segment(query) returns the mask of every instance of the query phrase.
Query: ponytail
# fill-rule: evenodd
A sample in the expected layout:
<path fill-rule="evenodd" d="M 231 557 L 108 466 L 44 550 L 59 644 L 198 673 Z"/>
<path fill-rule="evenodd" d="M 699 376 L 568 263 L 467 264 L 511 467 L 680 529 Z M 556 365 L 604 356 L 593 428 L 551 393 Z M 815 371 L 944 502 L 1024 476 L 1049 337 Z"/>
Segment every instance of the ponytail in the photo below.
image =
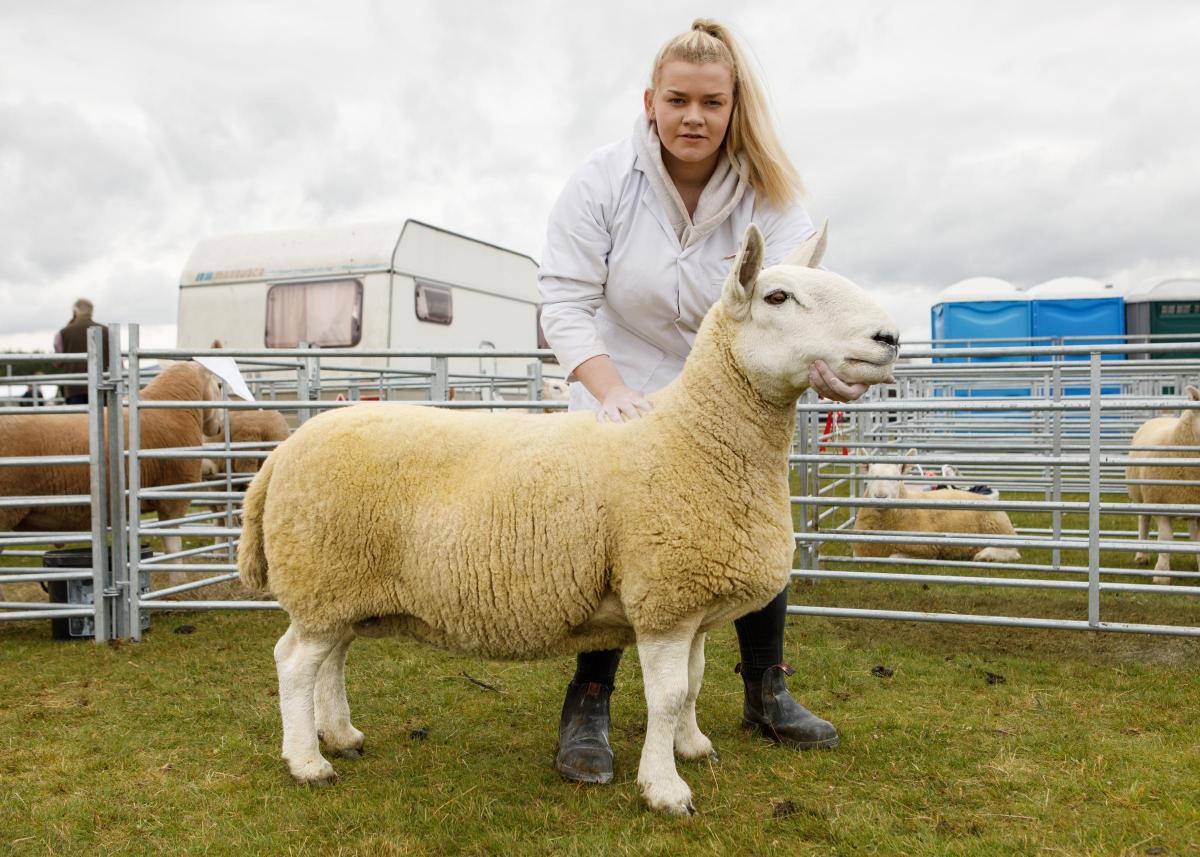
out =
<path fill-rule="evenodd" d="M 740 164 L 744 177 L 758 196 L 779 207 L 791 204 L 804 191 L 801 179 L 779 141 L 771 121 L 765 95 L 739 44 L 728 28 L 711 19 L 697 18 L 689 30 L 671 39 L 662 47 L 655 58 L 651 79 L 651 90 L 657 87 L 662 66 L 666 61 L 679 60 L 695 63 L 718 62 L 728 66 L 733 80 L 733 108 L 724 143 L 726 153 L 732 163 Z"/>

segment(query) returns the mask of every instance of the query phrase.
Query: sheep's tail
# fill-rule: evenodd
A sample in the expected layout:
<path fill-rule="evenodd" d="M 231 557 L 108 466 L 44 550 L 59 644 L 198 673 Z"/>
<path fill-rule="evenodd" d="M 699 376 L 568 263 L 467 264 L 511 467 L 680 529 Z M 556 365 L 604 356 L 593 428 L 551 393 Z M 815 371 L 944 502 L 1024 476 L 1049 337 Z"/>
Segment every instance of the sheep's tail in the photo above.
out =
<path fill-rule="evenodd" d="M 238 546 L 238 569 L 241 582 L 250 590 L 264 590 L 268 588 L 268 566 L 263 543 L 262 518 L 270 480 L 274 464 L 274 456 L 268 456 L 246 492 L 242 514 L 242 531 Z"/>

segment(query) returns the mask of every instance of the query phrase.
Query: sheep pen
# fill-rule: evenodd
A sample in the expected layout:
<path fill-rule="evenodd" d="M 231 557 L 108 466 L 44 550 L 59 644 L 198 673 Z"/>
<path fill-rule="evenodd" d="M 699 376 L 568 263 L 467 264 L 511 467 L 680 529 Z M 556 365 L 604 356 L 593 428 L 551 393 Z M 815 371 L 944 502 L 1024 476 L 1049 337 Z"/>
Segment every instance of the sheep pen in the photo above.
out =
<path fill-rule="evenodd" d="M 838 275 L 816 269 L 824 249 L 824 230 L 806 241 L 782 264 L 763 270 L 764 238 L 750 226 L 718 300 L 707 314 L 679 379 L 651 397 L 655 408 L 640 421 L 600 425 L 589 412 L 549 420 L 527 415 L 462 414 L 405 405 L 364 405 L 324 414 L 309 421 L 271 454 L 247 491 L 238 561 L 242 581 L 251 588 L 269 588 L 292 621 L 275 648 L 283 729 L 283 757 L 296 781 L 330 783 L 337 775 L 318 747 L 352 758 L 360 752 L 364 735 L 351 724 L 344 683 L 345 654 L 354 637 L 399 633 L 446 648 L 495 658 L 526 659 L 638 643 L 649 714 L 637 782 L 649 807 L 673 814 L 693 812 L 691 791 L 675 769 L 674 757 L 708 759 L 714 748 L 694 720 L 708 629 L 767 604 L 789 581 L 794 546 L 788 482 L 788 458 L 795 426 L 795 407 L 814 359 L 824 359 L 844 379 L 866 383 L 887 381 L 898 350 L 893 321 L 864 291 Z"/>
<path fill-rule="evenodd" d="M 87 414 L 32 414 L 0 417 L 0 457 L 35 457 L 87 454 L 89 450 Z M 221 431 L 219 411 L 214 408 L 151 410 L 140 414 L 140 445 L 142 449 L 200 446 L 204 434 Z M 21 497 L 41 495 L 89 494 L 89 468 L 87 464 L 42 466 L 33 463 L 0 469 L 0 497 Z M 219 379 L 196 362 L 170 364 L 139 393 L 142 400 L 214 401 L 220 397 Z M 90 529 L 92 512 L 89 504 L 70 506 L 0 506 L 0 531 L 52 532 Z M 201 470 L 199 459 L 146 459 L 139 464 L 142 487 L 166 486 L 199 481 Z M 191 502 L 187 500 L 161 499 L 145 501 L 143 510 L 156 512 L 160 521 L 184 516 Z M 179 549 L 180 537 L 165 537 L 168 552 Z M 123 415 L 128 432 L 128 411 Z"/>

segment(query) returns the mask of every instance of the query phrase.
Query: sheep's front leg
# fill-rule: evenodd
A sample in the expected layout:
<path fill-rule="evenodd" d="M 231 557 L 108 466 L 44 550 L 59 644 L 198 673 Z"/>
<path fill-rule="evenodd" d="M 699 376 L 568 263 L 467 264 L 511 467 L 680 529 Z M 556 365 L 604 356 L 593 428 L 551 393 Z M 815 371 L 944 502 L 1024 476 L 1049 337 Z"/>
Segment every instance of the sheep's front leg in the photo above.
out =
<path fill-rule="evenodd" d="M 694 812 L 690 788 L 679 776 L 675 766 L 673 750 L 677 724 L 688 694 L 688 664 L 699 620 L 665 633 L 638 635 L 638 650 L 642 668 L 648 718 L 646 735 L 638 771 L 638 782 L 643 796 L 650 808 L 679 816 Z"/>
<path fill-rule="evenodd" d="M 314 692 L 315 722 L 319 738 L 324 742 L 328 751 L 344 758 L 357 758 L 361 756 L 364 740 L 363 733 L 352 725 L 345 687 L 344 671 L 348 649 L 355 635 L 352 630 L 346 632 L 320 666 L 317 676 Z"/>
<path fill-rule="evenodd" d="M 291 774 L 298 782 L 324 785 L 336 781 L 334 769 L 320 753 L 315 718 L 314 694 L 317 676 L 321 666 L 342 638 L 342 633 L 327 635 L 306 635 L 293 623 L 274 647 L 279 683 L 279 698 L 283 724 L 282 756 Z"/>
<path fill-rule="evenodd" d="M 696 717 L 696 703 L 702 682 L 705 665 L 705 656 L 704 649 L 706 634 L 699 633 L 693 638 L 690 649 L 687 669 L 688 683 L 687 694 L 676 726 L 674 742 L 675 753 L 680 758 L 688 760 L 718 759 L 710 739 L 699 729 Z"/>
<path fill-rule="evenodd" d="M 1173 531 L 1172 520 L 1168 515 L 1155 515 L 1158 532 L 1158 541 L 1168 543 L 1173 542 Z M 1170 571 L 1170 554 L 1166 552 L 1159 552 L 1155 568 L 1156 572 Z M 1157 584 L 1169 584 L 1172 579 L 1168 576 L 1157 575 L 1151 579 Z"/>
<path fill-rule="evenodd" d="M 159 522 L 165 522 L 182 517 L 187 514 L 190 506 L 190 501 L 178 501 L 172 502 L 165 501 L 157 503 L 156 515 Z M 182 536 L 162 536 L 164 553 L 168 554 L 181 552 L 183 546 Z M 186 561 L 181 557 L 169 560 L 169 564 L 182 564 Z"/>

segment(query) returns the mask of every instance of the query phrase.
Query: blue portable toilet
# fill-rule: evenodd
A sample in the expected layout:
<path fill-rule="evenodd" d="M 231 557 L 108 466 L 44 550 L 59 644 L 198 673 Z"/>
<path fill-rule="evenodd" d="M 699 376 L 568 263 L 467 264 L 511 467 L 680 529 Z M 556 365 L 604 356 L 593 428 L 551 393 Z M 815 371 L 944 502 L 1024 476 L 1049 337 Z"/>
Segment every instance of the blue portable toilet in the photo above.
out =
<path fill-rule="evenodd" d="M 1040 284 L 1028 290 L 1031 301 L 1031 337 L 1072 338 L 1063 344 L 1102 344 L 1122 342 L 1125 331 L 1125 308 L 1121 291 L 1112 286 L 1087 277 L 1059 277 Z M 1125 359 L 1122 353 L 1103 354 L 1102 359 Z M 1086 355 L 1077 355 L 1066 358 L 1072 360 L 1086 360 Z M 1042 355 L 1038 360 L 1051 360 L 1049 356 Z"/>
<path fill-rule="evenodd" d="M 976 277 L 963 280 L 945 289 L 940 293 L 931 309 L 931 321 L 933 348 L 987 348 L 1029 346 L 1030 326 L 1030 297 L 1006 280 L 992 277 Z M 954 389 L 953 396 L 961 397 L 1029 396 L 1029 387 L 1001 387 L 973 386 Z M 1028 355 L 1017 354 L 1012 356 L 960 357 L 934 357 L 934 363 L 989 362 L 1028 362 Z M 971 340 L 961 342 L 943 340 Z"/>
<path fill-rule="evenodd" d="M 1006 280 L 992 277 L 973 277 L 961 281 L 943 290 L 936 299 L 931 309 L 931 329 L 934 348 L 1003 347 L 1028 345 L 1031 328 L 1029 296 Z M 970 358 L 969 362 L 1026 361 L 1025 356 L 1001 357 Z M 968 362 L 968 358 L 960 357 L 934 358 L 934 362 Z M 1000 340 L 974 343 L 952 342 L 938 343 L 943 340 L 981 340 Z"/>

